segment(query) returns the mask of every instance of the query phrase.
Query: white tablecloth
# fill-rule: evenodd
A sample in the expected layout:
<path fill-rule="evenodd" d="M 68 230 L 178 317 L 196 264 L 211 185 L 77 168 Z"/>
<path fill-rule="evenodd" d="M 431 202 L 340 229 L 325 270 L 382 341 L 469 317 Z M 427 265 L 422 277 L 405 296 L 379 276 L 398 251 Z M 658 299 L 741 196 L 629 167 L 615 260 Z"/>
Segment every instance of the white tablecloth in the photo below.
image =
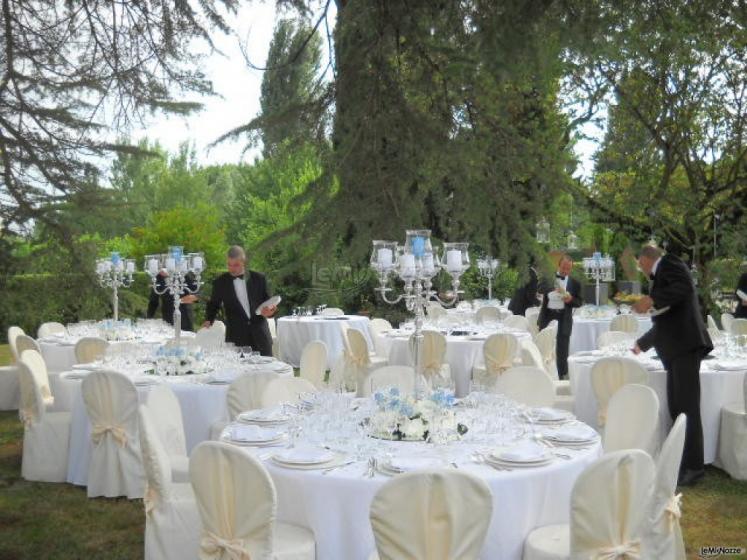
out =
<path fill-rule="evenodd" d="M 178 398 L 181 407 L 188 454 L 198 443 L 210 439 L 210 428 L 214 423 L 229 421 L 226 400 L 228 385 L 213 385 L 205 383 L 194 383 L 190 376 L 164 378 Z M 55 401 L 60 398 L 71 403 L 72 420 L 70 439 L 67 482 L 83 486 L 87 485 L 88 469 L 92 443 L 90 438 L 91 428 L 85 405 L 82 396 L 80 380 L 65 379 L 59 375 L 51 375 L 50 380 Z M 141 402 L 145 402 L 151 386 L 137 386 L 138 396 Z M 244 374 L 250 374 L 267 370 L 262 366 L 255 366 Z M 292 368 L 288 367 L 275 373 L 293 376 Z"/>
<path fill-rule="evenodd" d="M 310 342 L 317 340 L 323 341 L 327 346 L 328 356 L 327 367 L 331 368 L 342 354 L 344 350 L 341 327 L 343 323 L 348 327 L 362 332 L 369 344 L 369 349 L 373 350 L 368 317 L 353 315 L 347 315 L 339 318 L 328 318 L 319 316 L 301 317 L 283 317 L 277 320 L 277 336 L 280 349 L 280 359 L 296 367 L 300 366 L 300 360 L 304 347 Z"/>
<path fill-rule="evenodd" d="M 610 325 L 612 317 L 597 319 L 573 317 L 573 326 L 569 348 L 569 354 L 582 351 L 588 351 L 596 349 L 596 342 L 599 335 L 610 330 Z M 651 328 L 652 323 L 649 317 L 637 316 L 639 325 L 638 336 L 642 335 Z"/>
<path fill-rule="evenodd" d="M 724 404 L 734 402 L 743 403 L 743 387 L 744 377 L 747 371 L 747 362 L 743 371 L 719 371 L 712 369 L 713 360 L 704 360 L 701 365 L 700 379 L 701 389 L 701 418 L 703 427 L 704 449 L 704 459 L 706 464 L 713 463 L 717 456 L 721 409 Z M 572 391 L 575 397 L 575 413 L 578 419 L 598 429 L 597 404 L 591 383 L 591 369 L 598 357 L 571 357 L 569 359 L 569 375 Z M 658 394 L 660 405 L 660 419 L 658 433 L 660 444 L 667 435 L 672 424 L 669 414 L 666 387 L 666 371 L 660 368 L 649 370 L 649 384 Z"/>
<path fill-rule="evenodd" d="M 484 361 L 482 348 L 488 335 L 482 335 L 478 341 L 466 336 L 447 336 L 446 362 L 450 365 L 451 373 L 455 383 L 455 393 L 457 397 L 463 397 L 470 392 L 471 386 L 472 368 L 476 365 L 483 365 Z M 409 345 L 409 335 L 392 337 L 385 334 L 379 336 L 380 345 L 388 351 L 389 365 L 413 365 Z M 529 338 L 529 333 L 513 330 L 509 333 L 520 338 Z"/>

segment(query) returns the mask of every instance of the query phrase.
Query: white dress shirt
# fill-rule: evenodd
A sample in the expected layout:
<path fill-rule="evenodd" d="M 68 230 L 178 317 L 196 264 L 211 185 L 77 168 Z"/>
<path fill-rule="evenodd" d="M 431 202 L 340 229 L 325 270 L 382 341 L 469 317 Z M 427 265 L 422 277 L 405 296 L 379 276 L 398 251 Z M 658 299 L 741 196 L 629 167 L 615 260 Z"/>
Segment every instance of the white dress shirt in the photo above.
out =
<path fill-rule="evenodd" d="M 234 289 L 238 300 L 245 312 L 248 319 L 250 319 L 250 306 L 245 279 L 237 277 L 233 280 Z"/>
<path fill-rule="evenodd" d="M 562 279 L 556 277 L 555 282 L 555 288 L 557 288 L 548 294 L 548 309 L 555 310 L 563 310 L 565 306 L 565 303 L 563 299 L 567 290 L 568 277 L 567 276 Z M 562 288 L 562 293 L 556 290 Z"/>

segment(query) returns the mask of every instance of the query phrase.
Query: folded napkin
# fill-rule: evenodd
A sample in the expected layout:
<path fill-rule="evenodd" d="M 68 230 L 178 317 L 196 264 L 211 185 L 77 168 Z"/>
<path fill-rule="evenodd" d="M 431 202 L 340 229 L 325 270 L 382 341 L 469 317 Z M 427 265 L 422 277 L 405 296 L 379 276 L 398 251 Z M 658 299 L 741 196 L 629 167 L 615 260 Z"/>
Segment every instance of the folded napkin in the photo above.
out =
<path fill-rule="evenodd" d="M 229 436 L 233 441 L 254 442 L 259 442 L 270 441 L 279 438 L 283 433 L 275 429 L 262 427 L 254 425 L 235 425 L 230 427 Z"/>
<path fill-rule="evenodd" d="M 541 407 L 532 409 L 532 414 L 535 419 L 546 421 L 551 421 L 562 420 L 568 418 L 568 412 L 563 410 L 556 409 L 548 407 Z"/>
<path fill-rule="evenodd" d="M 585 442 L 594 439 L 598 436 L 597 432 L 587 425 L 579 424 L 577 425 L 565 426 L 552 431 L 548 431 L 543 434 L 547 438 L 559 441 L 574 442 Z"/>
<path fill-rule="evenodd" d="M 436 468 L 440 468 L 444 466 L 442 460 L 431 457 L 400 456 L 392 459 L 389 464 L 392 469 L 403 472 L 407 472 L 417 470 Z"/>
<path fill-rule="evenodd" d="M 549 454 L 546 448 L 535 442 L 531 441 L 524 441 L 510 449 L 497 453 L 494 456 L 502 460 L 514 462 L 530 462 L 539 461 L 548 458 Z"/>
<path fill-rule="evenodd" d="M 291 463 L 318 463 L 330 461 L 334 458 L 334 454 L 330 451 L 314 447 L 304 446 L 283 450 L 274 455 L 280 461 Z"/>

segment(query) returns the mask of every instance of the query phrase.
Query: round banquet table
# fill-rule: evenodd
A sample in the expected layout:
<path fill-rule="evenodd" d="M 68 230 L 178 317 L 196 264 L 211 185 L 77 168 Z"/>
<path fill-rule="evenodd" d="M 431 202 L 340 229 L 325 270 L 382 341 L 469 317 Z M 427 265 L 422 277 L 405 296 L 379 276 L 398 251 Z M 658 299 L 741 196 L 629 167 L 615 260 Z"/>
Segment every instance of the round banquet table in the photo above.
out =
<path fill-rule="evenodd" d="M 136 385 L 140 402 L 146 401 L 149 390 L 159 382 L 167 382 L 180 402 L 188 455 L 198 443 L 210 439 L 211 426 L 216 423 L 229 421 L 226 400 L 229 383 L 215 384 L 195 381 L 202 376 L 186 375 L 173 377 L 155 378 L 155 384 L 145 385 Z M 63 373 L 50 376 L 51 387 L 55 398 L 55 408 L 57 408 L 57 399 L 62 398 L 71 403 L 71 424 L 67 482 L 86 487 L 88 478 L 88 466 L 92 448 L 90 422 L 82 396 L 81 379 L 68 379 Z M 276 362 L 269 371 L 285 376 L 293 376 L 293 369 L 286 364 L 282 367 Z M 242 367 L 241 374 L 248 375 L 268 371 L 268 366 L 257 366 Z M 236 376 L 237 372 L 224 371 L 220 374 L 225 380 Z"/>
<path fill-rule="evenodd" d="M 381 457 L 385 455 L 435 459 L 446 468 L 455 468 L 482 478 L 491 489 L 494 507 L 481 559 L 521 560 L 526 536 L 537 526 L 568 522 L 570 515 L 570 497 L 573 486 L 580 473 L 602 453 L 601 443 L 598 437 L 585 447 L 571 450 L 563 449 L 564 458 L 554 456 L 550 463 L 540 467 L 503 469 L 497 470 L 487 464 L 475 462 L 472 454 L 479 449 L 484 449 L 487 442 L 491 449 L 496 449 L 495 440 L 483 440 L 482 444 L 468 439 L 443 445 L 434 445 L 421 442 L 396 442 L 368 438 L 365 443 L 376 448 L 360 454 L 362 459 L 348 464 L 352 459 L 347 454 L 340 467 L 329 471 L 281 466 L 271 458 L 279 449 L 271 447 L 240 447 L 264 462 L 273 480 L 277 494 L 277 520 L 308 528 L 314 533 L 317 557 L 333 560 L 367 560 L 375 545 L 369 517 L 371 503 L 376 493 L 391 477 L 377 472 L 369 477 L 366 457 L 371 454 Z M 309 432 L 303 429 L 298 446 L 305 446 Z M 525 441 L 532 437 L 527 433 L 519 441 Z M 550 452 L 554 454 L 561 451 L 554 447 Z"/>
<path fill-rule="evenodd" d="M 464 398 L 471 390 L 472 367 L 484 365 L 483 346 L 485 341 L 492 332 L 473 336 L 446 336 L 447 346 L 445 360 L 450 366 L 455 385 L 455 396 Z M 402 334 L 396 330 L 391 332 L 378 335 L 378 341 L 381 348 L 388 352 L 388 364 L 393 365 L 412 365 L 412 361 L 409 344 L 410 334 Z M 520 338 L 527 338 L 531 336 L 528 332 L 517 330 L 495 331 L 496 332 L 506 332 Z"/>
<path fill-rule="evenodd" d="M 736 367 L 731 366 L 729 370 L 718 370 L 719 360 L 704 360 L 701 364 L 700 376 L 701 396 L 701 415 L 704 443 L 704 460 L 706 464 L 713 463 L 717 459 L 721 409 L 724 404 L 736 402 L 744 405 L 743 387 L 744 377 L 747 372 L 747 361 Z M 570 356 L 569 361 L 569 376 L 572 392 L 576 398 L 574 411 L 578 419 L 598 429 L 597 403 L 591 383 L 591 371 L 593 364 L 602 356 L 598 354 L 593 356 Z M 669 412 L 666 385 L 666 371 L 662 368 L 661 363 L 643 357 L 641 361 L 649 374 L 648 383 L 658 395 L 660 404 L 658 434 L 658 445 L 662 443 L 671 428 L 672 422 Z M 634 357 L 631 353 L 625 357 Z"/>
<path fill-rule="evenodd" d="M 329 370 L 342 355 L 344 350 L 341 325 L 345 323 L 347 327 L 361 331 L 368 342 L 369 350 L 374 350 L 369 327 L 369 317 L 354 315 L 345 315 L 338 317 L 308 316 L 297 317 L 287 316 L 277 320 L 277 337 L 280 350 L 279 358 L 295 367 L 299 367 L 301 355 L 305 346 L 310 342 L 317 340 L 323 341 L 327 347 L 327 366 Z"/>
<path fill-rule="evenodd" d="M 610 330 L 610 326 L 613 316 L 601 318 L 592 318 L 578 317 L 574 316 L 573 321 L 573 325 L 569 347 L 569 355 L 581 351 L 589 351 L 597 349 L 596 342 L 599 335 Z M 652 325 L 650 317 L 644 316 L 637 316 L 639 329 L 637 336 L 640 336 L 649 330 Z"/>

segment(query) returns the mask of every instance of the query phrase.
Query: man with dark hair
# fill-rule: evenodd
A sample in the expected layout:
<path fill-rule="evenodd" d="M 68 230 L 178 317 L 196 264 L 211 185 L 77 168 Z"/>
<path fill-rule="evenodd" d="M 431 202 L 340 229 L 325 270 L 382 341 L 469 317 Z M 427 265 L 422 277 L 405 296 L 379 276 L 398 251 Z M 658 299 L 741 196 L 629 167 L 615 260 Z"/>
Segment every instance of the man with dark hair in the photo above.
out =
<path fill-rule="evenodd" d="M 632 307 L 636 312 L 643 313 L 653 309 L 652 328 L 637 340 L 633 352 L 637 354 L 654 347 L 667 373 L 667 397 L 670 416 L 674 420 L 681 412 L 687 415 L 685 443 L 678 484 L 685 486 L 694 485 L 704 474 L 703 436 L 700 412 L 700 361 L 712 350 L 713 346 L 702 317 L 693 280 L 687 265 L 673 254 L 663 255 L 661 250 L 653 246 L 646 246 L 641 250 L 638 260 L 639 268 L 651 280 L 649 295 L 642 298 Z"/>
<path fill-rule="evenodd" d="M 743 318 L 747 319 L 747 271 L 740 276 L 735 294 L 737 298 L 737 306 L 734 315 L 735 318 Z"/>
<path fill-rule="evenodd" d="M 253 350 L 257 350 L 264 356 L 272 356 L 272 340 L 267 321 L 276 312 L 277 307 L 273 305 L 262 308 L 257 316 L 256 309 L 271 296 L 264 274 L 253 271 L 245 271 L 246 259 L 244 250 L 239 246 L 231 246 L 227 254 L 227 272 L 217 277 L 213 282 L 213 288 L 210 300 L 207 305 L 205 321 L 203 327 L 211 326 L 222 306 L 226 322 L 226 341 L 231 342 L 238 346 L 251 346 Z"/>
<path fill-rule="evenodd" d="M 568 366 L 567 362 L 573 323 L 573 309 L 583 305 L 580 282 L 570 276 L 573 266 L 573 262 L 569 255 L 565 254 L 560 257 L 554 282 L 550 284 L 544 281 L 541 291 L 543 295 L 541 309 L 538 318 L 538 327 L 543 330 L 551 321 L 556 320 L 558 324 L 558 328 L 556 340 L 556 358 L 558 374 L 561 379 L 566 379 L 568 375 Z"/>
<path fill-rule="evenodd" d="M 174 298 L 166 288 L 165 278 L 169 275 L 167 269 L 162 269 L 156 277 L 156 289 L 151 289 L 147 311 L 146 315 L 149 319 L 154 317 L 160 303 L 162 316 L 163 320 L 173 326 L 174 308 Z M 192 293 L 186 291 L 182 292 L 180 299 L 181 331 L 194 331 L 193 305 L 199 298 L 193 292 L 198 289 L 194 280 L 194 276 L 190 273 L 186 278 L 188 286 Z M 155 291 L 157 289 L 160 294 Z"/>
<path fill-rule="evenodd" d="M 525 315 L 526 311 L 529 307 L 533 307 L 537 305 L 538 275 L 533 263 L 531 263 L 528 272 L 528 279 L 526 283 L 516 289 L 510 302 L 508 308 L 514 315 Z"/>

